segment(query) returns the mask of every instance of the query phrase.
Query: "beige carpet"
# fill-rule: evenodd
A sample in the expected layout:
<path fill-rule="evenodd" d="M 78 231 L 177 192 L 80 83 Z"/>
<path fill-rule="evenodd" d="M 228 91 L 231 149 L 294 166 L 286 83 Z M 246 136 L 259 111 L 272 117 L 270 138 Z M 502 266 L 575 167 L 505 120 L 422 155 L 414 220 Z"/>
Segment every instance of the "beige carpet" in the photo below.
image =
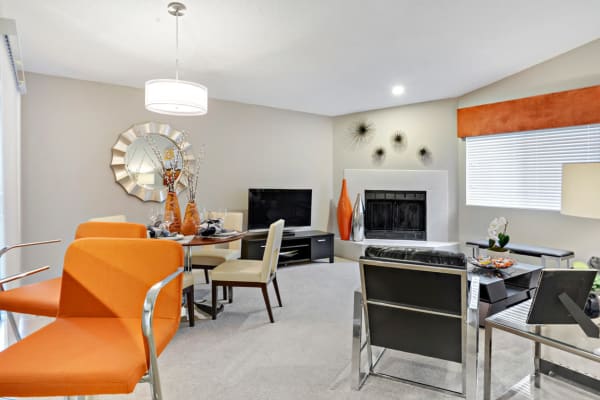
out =
<path fill-rule="evenodd" d="M 260 289 L 252 288 L 235 288 L 234 304 L 224 306 L 225 310 L 216 321 L 200 319 L 192 329 L 184 322 L 176 336 L 159 359 L 164 399 L 257 400 L 318 399 L 455 399 L 455 397 L 404 384 L 375 377 L 369 379 L 359 393 L 350 389 L 350 367 L 352 308 L 353 292 L 359 285 L 358 268 L 357 263 L 339 259 L 334 264 L 316 263 L 284 267 L 279 270 L 278 276 L 284 308 L 274 307 L 275 324 L 269 324 Z M 494 393 L 499 395 L 532 370 L 531 345 L 525 340 L 498 332 L 494 342 Z M 455 387 L 459 381 L 456 367 L 449 372 L 437 361 L 409 357 L 395 353 L 382 360 L 382 366 L 404 374 L 411 374 L 414 378 Z M 551 389 L 538 398 L 548 399 L 557 398 L 564 399 L 567 392 L 571 399 L 593 398 L 569 388 L 556 390 L 551 384 L 544 386 Z M 148 384 L 139 384 L 132 395 L 99 397 L 109 399 L 151 399 Z M 199 298 L 208 294 L 208 286 L 200 285 L 196 294 Z M 274 293 L 271 287 L 272 303 L 276 303 Z M 512 398 L 524 398 L 516 392 Z"/>

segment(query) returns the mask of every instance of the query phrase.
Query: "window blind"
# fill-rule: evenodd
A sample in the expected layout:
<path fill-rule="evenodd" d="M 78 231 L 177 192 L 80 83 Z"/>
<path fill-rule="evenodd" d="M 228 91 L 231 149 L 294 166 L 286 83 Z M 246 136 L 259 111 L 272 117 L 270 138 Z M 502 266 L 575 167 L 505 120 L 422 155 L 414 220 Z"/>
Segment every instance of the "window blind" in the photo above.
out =
<path fill-rule="evenodd" d="M 588 125 L 493 135 L 466 137 L 466 205 L 549 210 L 560 210 L 561 194 L 561 176 L 563 163 L 583 162 L 600 162 L 600 124 Z"/>

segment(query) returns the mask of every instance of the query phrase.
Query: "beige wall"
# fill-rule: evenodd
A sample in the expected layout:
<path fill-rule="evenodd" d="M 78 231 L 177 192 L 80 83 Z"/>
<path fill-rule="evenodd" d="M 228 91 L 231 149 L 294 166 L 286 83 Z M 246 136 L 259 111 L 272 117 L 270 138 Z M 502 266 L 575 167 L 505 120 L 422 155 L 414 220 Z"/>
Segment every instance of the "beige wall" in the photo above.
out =
<path fill-rule="evenodd" d="M 332 207 L 337 204 L 340 192 L 344 169 L 400 169 L 417 170 L 424 169 L 448 171 L 449 225 L 448 239 L 452 241 L 458 238 L 458 213 L 457 196 L 458 178 L 457 174 L 458 162 L 456 146 L 456 99 L 448 99 L 347 115 L 334 118 L 333 131 L 334 152 L 333 157 L 333 192 Z M 375 131 L 369 143 L 359 144 L 354 143 L 350 131 L 354 123 L 362 120 L 367 120 L 374 124 Z M 391 142 L 392 133 L 397 130 L 402 130 L 407 140 L 406 147 L 399 151 L 394 149 Z M 422 146 L 428 147 L 432 154 L 431 163 L 423 164 L 417 155 L 418 149 Z M 388 151 L 384 161 L 378 165 L 372 158 L 373 149 L 382 146 Z M 330 229 L 337 232 L 335 212 L 331 212 Z M 355 194 L 350 194 L 353 203 Z"/>
<path fill-rule="evenodd" d="M 313 189 L 313 212 L 312 221 L 314 229 L 327 229 L 332 176 L 332 123 L 330 118 L 264 107 L 214 100 L 209 100 L 209 113 L 201 117 L 170 117 L 147 112 L 144 108 L 143 90 L 125 87 L 32 74 L 27 74 L 28 93 L 23 98 L 22 116 L 23 140 L 22 156 L 23 176 L 23 240 L 38 240 L 60 237 L 64 242 L 60 245 L 49 245 L 44 252 L 26 258 L 23 266 L 47 263 L 53 264 L 55 276 L 60 273 L 64 251 L 79 223 L 92 217 L 123 213 L 132 221 L 147 223 L 149 209 L 154 203 L 145 203 L 128 194 L 116 183 L 110 166 L 111 149 L 120 133 L 136 123 L 152 120 L 171 123 L 175 128 L 188 131 L 193 148 L 205 144 L 205 160 L 200 175 L 197 201 L 201 208 L 239 210 L 247 210 L 247 188 L 252 187 L 296 187 Z M 186 197 L 185 192 L 179 195 L 184 205 Z"/>
<path fill-rule="evenodd" d="M 460 241 L 485 237 L 488 222 L 495 216 L 506 216 L 509 220 L 510 226 L 509 233 L 513 242 L 575 250 L 577 259 L 586 260 L 592 255 L 600 255 L 600 220 L 564 216 L 557 212 L 465 206 L 465 150 L 464 141 L 458 139 L 460 164 L 459 173 L 459 213 Z M 595 41 L 488 86 L 458 98 L 459 107 L 464 107 L 589 86 L 600 85 L 600 40 Z"/>

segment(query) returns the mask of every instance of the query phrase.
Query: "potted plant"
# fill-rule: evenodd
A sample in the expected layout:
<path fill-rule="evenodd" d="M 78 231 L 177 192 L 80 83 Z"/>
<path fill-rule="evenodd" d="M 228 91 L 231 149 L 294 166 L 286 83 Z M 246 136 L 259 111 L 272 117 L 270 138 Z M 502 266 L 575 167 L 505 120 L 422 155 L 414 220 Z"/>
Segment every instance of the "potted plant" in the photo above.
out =
<path fill-rule="evenodd" d="M 488 227 L 488 255 L 494 258 L 501 257 L 507 257 L 509 252 L 506 248 L 510 240 L 510 236 L 507 234 L 508 220 L 504 217 L 495 217 L 490 223 Z"/>

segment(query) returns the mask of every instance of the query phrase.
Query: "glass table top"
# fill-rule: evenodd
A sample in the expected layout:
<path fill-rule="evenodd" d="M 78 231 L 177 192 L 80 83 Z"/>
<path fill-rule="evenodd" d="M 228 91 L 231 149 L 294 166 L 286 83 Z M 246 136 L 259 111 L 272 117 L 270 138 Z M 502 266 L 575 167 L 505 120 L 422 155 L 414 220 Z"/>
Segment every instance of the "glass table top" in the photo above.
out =
<path fill-rule="evenodd" d="M 507 328 L 511 332 L 517 334 L 524 333 L 540 339 L 550 345 L 554 344 L 560 347 L 565 347 L 573 352 L 581 352 L 586 353 L 586 357 L 600 362 L 600 338 L 589 338 L 577 324 L 559 325 L 531 325 L 526 323 L 529 311 L 533 301 L 529 300 L 507 309 L 491 316 L 486 319 L 486 326 L 489 322 L 493 327 L 502 329 Z M 593 323 L 600 324 L 600 319 L 595 319 Z"/>

